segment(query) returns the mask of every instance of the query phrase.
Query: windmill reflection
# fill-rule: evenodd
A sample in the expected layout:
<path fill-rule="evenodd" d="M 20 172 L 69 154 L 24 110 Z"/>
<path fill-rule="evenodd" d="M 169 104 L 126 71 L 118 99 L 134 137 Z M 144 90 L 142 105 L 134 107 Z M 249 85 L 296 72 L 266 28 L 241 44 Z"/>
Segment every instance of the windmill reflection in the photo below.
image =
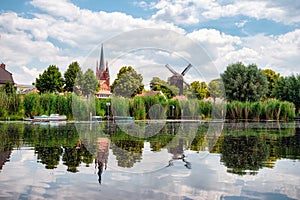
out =
<path fill-rule="evenodd" d="M 102 177 L 103 167 L 106 171 L 108 158 L 109 152 L 109 145 L 110 143 L 108 138 L 98 138 L 97 142 L 98 148 L 98 150 L 97 155 L 95 159 L 95 169 L 96 169 L 98 165 L 98 173 L 97 171 L 98 177 L 98 181 L 100 185 L 102 180 L 102 179 L 101 175 Z"/>
<path fill-rule="evenodd" d="M 184 165 L 187 169 L 191 169 L 191 163 L 186 160 L 186 157 L 184 153 L 184 147 L 183 142 L 185 141 L 181 138 L 180 140 L 179 138 L 179 142 L 177 146 L 175 147 L 173 147 L 169 148 L 169 152 L 173 154 L 172 158 L 169 162 L 167 166 L 168 167 L 175 165 L 173 163 L 174 160 L 181 160 L 186 164 Z"/>

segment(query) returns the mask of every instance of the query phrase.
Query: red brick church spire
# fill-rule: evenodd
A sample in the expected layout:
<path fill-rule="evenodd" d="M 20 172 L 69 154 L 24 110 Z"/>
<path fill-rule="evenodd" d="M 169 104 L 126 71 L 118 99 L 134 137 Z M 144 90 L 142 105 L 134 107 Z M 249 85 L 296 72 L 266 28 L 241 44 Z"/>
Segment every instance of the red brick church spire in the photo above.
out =
<path fill-rule="evenodd" d="M 106 62 L 106 67 L 104 64 L 104 58 L 103 43 L 101 46 L 100 58 L 100 62 L 98 67 L 98 62 L 97 60 L 96 69 L 96 76 L 100 84 L 100 90 L 97 94 L 98 97 L 101 98 L 106 98 L 110 96 L 111 95 L 110 91 L 110 79 L 108 62 Z M 108 95 L 109 93 L 110 95 Z"/>

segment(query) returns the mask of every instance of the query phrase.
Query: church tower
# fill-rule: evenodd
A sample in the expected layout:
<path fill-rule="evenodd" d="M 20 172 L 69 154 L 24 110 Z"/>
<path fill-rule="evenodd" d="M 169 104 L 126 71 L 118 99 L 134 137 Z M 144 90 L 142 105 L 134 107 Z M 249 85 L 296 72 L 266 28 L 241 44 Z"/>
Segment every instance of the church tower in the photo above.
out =
<path fill-rule="evenodd" d="M 99 82 L 100 86 L 100 90 L 96 94 L 98 98 L 107 98 L 111 96 L 110 87 L 110 78 L 109 71 L 108 62 L 106 62 L 106 67 L 104 64 L 104 57 L 103 44 L 101 45 L 100 60 L 99 65 L 98 67 L 98 62 L 97 60 L 96 69 L 96 76 Z"/>

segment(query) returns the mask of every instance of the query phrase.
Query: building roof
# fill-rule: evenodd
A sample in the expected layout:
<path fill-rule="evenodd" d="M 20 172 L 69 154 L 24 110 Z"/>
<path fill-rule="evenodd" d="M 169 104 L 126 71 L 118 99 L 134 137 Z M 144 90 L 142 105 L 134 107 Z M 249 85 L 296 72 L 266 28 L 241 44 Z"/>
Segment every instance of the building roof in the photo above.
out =
<path fill-rule="evenodd" d="M 101 90 L 95 93 L 98 94 L 106 94 L 111 95 L 112 93 L 108 90 Z"/>
<path fill-rule="evenodd" d="M 141 93 L 143 94 L 138 94 L 135 96 L 149 96 L 162 95 L 164 97 L 165 97 L 163 93 L 160 91 L 148 91 L 146 92 Z"/>
<path fill-rule="evenodd" d="M 0 84 L 6 84 L 8 82 L 12 83 L 13 85 L 14 83 L 14 81 L 11 73 L 9 72 L 4 68 L 0 67 Z"/>
<path fill-rule="evenodd" d="M 103 44 L 101 46 L 100 60 L 99 69 L 100 71 L 104 71 L 105 70 L 104 59 Z"/>

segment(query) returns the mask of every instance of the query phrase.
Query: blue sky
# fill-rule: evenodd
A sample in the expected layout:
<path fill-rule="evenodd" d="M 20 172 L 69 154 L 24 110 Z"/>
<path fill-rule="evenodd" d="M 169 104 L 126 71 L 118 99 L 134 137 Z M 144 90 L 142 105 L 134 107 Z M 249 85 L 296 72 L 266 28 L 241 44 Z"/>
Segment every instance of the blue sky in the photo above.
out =
<path fill-rule="evenodd" d="M 113 79 L 120 67 L 126 65 L 131 65 L 150 76 L 156 75 L 151 70 L 151 66 L 156 66 L 155 72 L 165 77 L 169 76 L 168 71 L 163 67 L 167 62 L 172 64 L 175 70 L 181 71 L 190 61 L 195 67 L 195 73 L 191 71 L 186 77 L 187 82 L 198 79 L 208 82 L 224 71 L 229 64 L 240 61 L 246 64 L 256 63 L 261 69 L 270 68 L 284 76 L 299 73 L 300 53 L 300 1 L 289 0 L 285 1 L 277 0 L 232 0 L 228 1 L 218 0 L 156 0 L 139 1 L 73 0 L 28 0 L 24 1 L 16 0 L 0 0 L 0 37 L 1 53 L 0 62 L 6 63 L 8 71 L 12 72 L 16 83 L 30 84 L 51 64 L 57 65 L 63 74 L 71 62 L 78 61 L 82 68 L 95 68 L 96 62 L 99 56 L 99 44 L 104 43 L 105 49 L 105 57 L 111 68 L 111 75 Z M 201 63 L 196 53 L 205 53 L 211 64 L 207 64 L 206 60 Z M 193 52 L 191 41 L 202 47 L 204 51 Z M 166 30 L 171 32 L 172 38 L 167 35 Z M 148 29 L 147 34 L 140 29 Z M 145 51 L 146 47 L 152 49 Z"/>

